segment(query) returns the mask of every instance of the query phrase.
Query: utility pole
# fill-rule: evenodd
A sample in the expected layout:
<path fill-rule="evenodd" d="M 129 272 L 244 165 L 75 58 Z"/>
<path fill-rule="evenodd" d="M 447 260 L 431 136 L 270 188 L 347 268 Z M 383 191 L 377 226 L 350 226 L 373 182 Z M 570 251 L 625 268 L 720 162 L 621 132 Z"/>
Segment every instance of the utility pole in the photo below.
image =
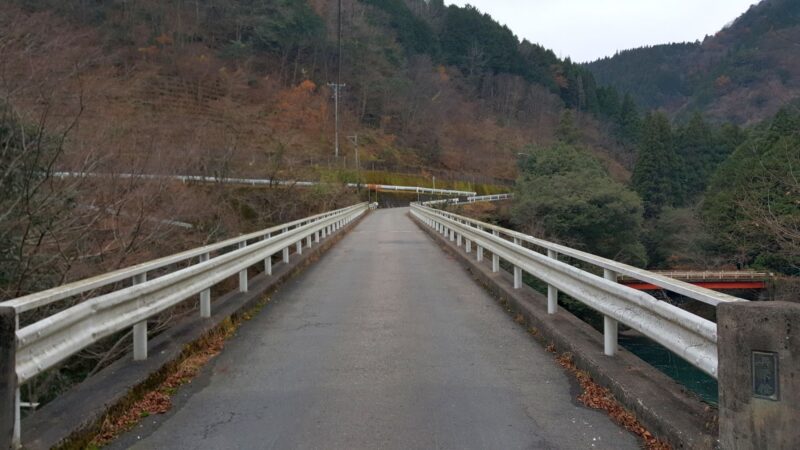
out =
<path fill-rule="evenodd" d="M 355 147 L 355 162 L 357 173 L 357 186 L 359 190 L 360 188 L 361 181 L 360 172 L 359 152 L 358 141 L 358 134 L 348 137 L 353 143 Z"/>
<path fill-rule="evenodd" d="M 338 0 L 338 14 L 337 49 L 337 81 L 332 86 L 334 90 L 335 110 L 335 156 L 338 161 L 339 156 L 339 136 L 340 130 L 339 107 L 340 91 L 345 86 L 341 83 L 342 63 L 342 1 Z"/>
<path fill-rule="evenodd" d="M 339 108 L 340 90 L 346 85 L 337 83 L 328 83 L 328 86 L 332 88 L 334 92 L 335 110 L 335 156 L 338 161 L 339 155 L 339 137 L 340 129 Z"/>

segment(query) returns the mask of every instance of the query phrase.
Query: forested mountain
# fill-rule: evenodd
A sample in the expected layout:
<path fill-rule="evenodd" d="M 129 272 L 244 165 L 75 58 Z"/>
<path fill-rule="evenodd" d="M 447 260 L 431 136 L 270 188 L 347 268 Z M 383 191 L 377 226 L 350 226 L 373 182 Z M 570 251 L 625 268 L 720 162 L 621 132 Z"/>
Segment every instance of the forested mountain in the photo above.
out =
<path fill-rule="evenodd" d="M 598 82 L 616 87 L 620 91 L 631 93 L 637 102 L 646 109 L 661 108 L 682 119 L 687 119 L 694 112 L 702 112 L 718 122 L 727 121 L 743 124 L 751 124 L 774 115 L 782 105 L 800 96 L 800 17 L 800 2 L 793 0 L 764 0 L 752 7 L 729 26 L 712 36 L 707 36 L 702 42 L 668 44 L 623 51 L 612 57 L 602 59 L 587 65 L 597 78 Z"/>
<path fill-rule="evenodd" d="M 4 41 L 2 56 L 11 79 L 9 101 L 23 111 L 37 111 L 36 93 L 46 93 L 60 105 L 59 115 L 66 117 L 76 110 L 77 89 L 82 89 L 83 117 L 104 117 L 103 121 L 85 120 L 72 136 L 70 149 L 107 148 L 110 141 L 124 153 L 146 156 L 141 136 L 149 136 L 146 146 L 159 151 L 160 168 L 178 165 L 182 171 L 215 173 L 225 171 L 242 175 L 263 175 L 263 171 L 298 171 L 330 160 L 333 152 L 333 90 L 328 86 L 336 81 L 339 64 L 337 45 L 338 13 L 335 0 L 227 0 L 107 2 L 66 2 L 54 0 L 27 0 L 4 4 L 0 36 Z M 520 40 L 507 28 L 473 7 L 445 6 L 442 0 L 344 0 L 342 14 L 342 136 L 359 135 L 360 160 L 367 167 L 443 171 L 513 180 L 517 151 L 529 142 L 550 142 L 563 109 L 574 109 L 584 142 L 620 178 L 625 178 L 633 160 L 632 151 L 619 146 L 609 121 L 622 96 L 597 87 L 591 72 L 535 44 Z M 354 146 L 342 138 L 342 164 L 354 165 Z M 120 160 L 104 154 L 103 163 L 108 168 Z"/>
<path fill-rule="evenodd" d="M 337 43 L 339 17 L 336 0 L 138 0 L 134 2 L 65 2 L 58 0 L 20 0 L 0 4 L 0 104 L 16 122 L 34 126 L 38 134 L 57 137 L 58 157 L 47 168 L 138 173 L 187 173 L 267 178 L 354 181 L 356 148 L 362 168 L 411 173 L 418 184 L 447 176 L 471 186 L 478 179 L 509 185 L 517 181 L 516 223 L 551 238 L 604 255 L 654 267 L 720 267 L 732 264 L 727 231 L 746 222 L 727 223 L 709 212 L 724 211 L 722 184 L 715 175 L 733 156 L 745 162 L 742 144 L 761 145 L 741 123 L 769 123 L 800 87 L 800 70 L 791 48 L 798 47 L 797 1 L 767 0 L 703 43 L 671 45 L 630 51 L 586 67 L 558 58 L 552 51 L 518 38 L 508 29 L 474 7 L 445 6 L 442 0 L 342 0 L 341 58 Z M 797 246 L 791 237 L 770 237 L 769 248 L 737 250 L 736 262 L 796 274 L 796 261 L 784 256 Z M 334 161 L 333 88 L 341 66 L 341 157 Z M 200 209 L 186 207 L 185 220 L 212 224 L 226 213 L 212 208 L 202 220 L 190 216 Z M 797 214 L 790 199 L 778 230 L 794 229 Z M 792 147 L 762 147 L 789 159 Z M 789 180 L 798 178 L 791 164 L 777 174 Z M 735 166 L 743 171 L 752 161 Z"/>

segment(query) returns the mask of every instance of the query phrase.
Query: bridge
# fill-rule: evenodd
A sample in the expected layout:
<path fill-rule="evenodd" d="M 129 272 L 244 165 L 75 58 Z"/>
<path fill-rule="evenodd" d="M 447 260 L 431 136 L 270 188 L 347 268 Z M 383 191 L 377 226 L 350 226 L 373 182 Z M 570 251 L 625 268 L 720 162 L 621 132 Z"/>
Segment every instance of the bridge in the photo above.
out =
<path fill-rule="evenodd" d="M 640 448 L 640 440 L 600 412 L 577 403 L 576 381 L 555 362 L 582 370 L 602 384 L 652 433 L 675 448 L 797 448 L 798 356 L 800 313 L 794 304 L 750 302 L 659 273 L 651 272 L 422 204 L 373 212 L 368 204 L 358 204 L 0 303 L 0 448 L 45 448 L 78 439 L 181 356 L 184 349 L 230 318 L 263 307 L 238 329 L 219 356 L 206 366 L 195 381 L 177 390 L 169 413 L 149 417 L 110 445 L 115 448 Z M 22 389 L 92 344 L 130 329 L 133 352 L 23 419 L 22 407 L 31 406 Z M 720 409 L 711 408 L 617 344 L 620 323 L 654 340 L 719 382 Z M 716 308 L 716 323 L 618 282 L 623 277 L 673 292 Z M 197 313 L 158 335 L 148 328 L 148 319 L 186 304 L 195 305 Z M 603 330 L 596 331 L 562 308 L 566 296 L 603 316 Z M 212 299 L 212 289 L 234 276 L 236 290 Z M 544 295 L 526 285 L 531 277 L 547 288 Z"/>
<path fill-rule="evenodd" d="M 654 272 L 678 280 L 684 281 L 704 288 L 716 290 L 742 290 L 749 289 L 762 290 L 767 288 L 770 280 L 774 278 L 773 274 L 764 272 L 746 271 L 656 271 Z M 619 282 L 635 289 L 647 291 L 660 290 L 660 287 L 649 283 L 642 283 L 634 278 L 624 277 L 620 277 Z"/>

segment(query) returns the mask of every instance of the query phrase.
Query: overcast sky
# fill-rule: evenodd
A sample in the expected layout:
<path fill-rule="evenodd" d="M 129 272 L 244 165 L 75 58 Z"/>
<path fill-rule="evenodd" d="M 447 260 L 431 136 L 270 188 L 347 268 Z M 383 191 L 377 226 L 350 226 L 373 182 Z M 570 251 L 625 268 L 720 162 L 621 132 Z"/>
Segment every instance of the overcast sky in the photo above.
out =
<path fill-rule="evenodd" d="M 569 57 L 578 62 L 585 62 L 612 55 L 618 50 L 663 43 L 701 40 L 706 35 L 714 34 L 747 10 L 750 5 L 758 0 L 467 0 L 446 0 L 447 4 L 465 5 L 470 4 L 489 14 L 497 21 L 508 26 L 520 39 L 524 38 L 553 50 L 561 57 Z"/>

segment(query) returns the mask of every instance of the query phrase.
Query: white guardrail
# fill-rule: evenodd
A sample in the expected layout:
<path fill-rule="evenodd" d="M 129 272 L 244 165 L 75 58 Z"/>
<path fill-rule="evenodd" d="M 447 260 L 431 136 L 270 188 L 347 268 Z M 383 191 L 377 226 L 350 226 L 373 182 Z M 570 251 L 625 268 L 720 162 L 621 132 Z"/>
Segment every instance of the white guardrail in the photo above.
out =
<path fill-rule="evenodd" d="M 714 306 L 724 302 L 736 302 L 745 300 L 696 286 L 658 274 L 493 225 L 416 203 L 411 205 L 411 214 L 461 247 L 463 241 L 467 253 L 471 253 L 473 244 L 477 247 L 477 260 L 482 262 L 484 249 L 492 254 L 492 271 L 499 272 L 501 259 L 513 265 L 515 289 L 522 287 L 522 273 L 526 272 L 548 284 L 548 314 L 556 314 L 558 292 L 561 291 L 604 315 L 604 350 L 606 355 L 613 356 L 618 348 L 618 322 L 634 329 L 679 355 L 694 366 L 713 377 L 717 378 L 717 327 L 715 323 L 642 292 L 618 283 L 616 278 L 621 275 L 643 281 Z M 559 260 L 560 254 L 603 269 L 604 276 L 597 275 Z"/>
<path fill-rule="evenodd" d="M 13 307 L 19 324 L 19 315 L 79 295 L 90 296 L 87 300 L 19 328 L 16 333 L 17 342 L 15 368 L 17 383 L 15 442 L 19 444 L 20 430 L 19 417 L 19 386 L 100 340 L 124 329 L 133 328 L 134 360 L 147 359 L 147 319 L 156 315 L 192 297 L 199 296 L 201 317 L 211 317 L 211 287 L 227 278 L 239 274 L 239 291 L 244 292 L 248 290 L 247 268 L 263 262 L 265 274 L 272 275 L 272 257 L 282 252 L 282 261 L 288 264 L 292 245 L 300 255 L 304 246 L 311 247 L 312 239 L 319 242 L 366 212 L 369 206 L 366 202 L 353 206 L 317 215 L 108 273 L 0 303 L 1 307 Z M 117 288 L 116 284 L 130 279 L 130 284 Z M 148 280 L 148 274 L 156 271 L 159 277 Z M 95 290 L 107 288 L 101 295 L 93 296 Z"/>
<path fill-rule="evenodd" d="M 464 201 L 462 201 L 458 198 L 445 199 L 429 201 L 421 203 L 421 205 L 426 206 L 451 205 L 459 205 L 480 202 L 487 202 L 508 200 L 513 198 L 513 193 L 505 193 L 503 194 L 497 194 L 478 196 L 470 196 Z"/>
<path fill-rule="evenodd" d="M 124 173 L 114 174 L 87 172 L 69 172 L 61 171 L 52 173 L 55 178 L 105 178 L 160 180 L 171 180 L 184 182 L 233 184 L 238 185 L 261 186 L 302 186 L 307 187 L 323 184 L 315 181 L 305 181 L 239 178 L 190 175 L 173 175 L 139 174 Z M 475 196 L 477 192 L 467 191 L 429 188 L 423 187 L 357 183 L 345 183 L 349 187 L 357 187 L 362 186 L 374 190 L 405 192 L 428 194 L 460 196 Z"/>

